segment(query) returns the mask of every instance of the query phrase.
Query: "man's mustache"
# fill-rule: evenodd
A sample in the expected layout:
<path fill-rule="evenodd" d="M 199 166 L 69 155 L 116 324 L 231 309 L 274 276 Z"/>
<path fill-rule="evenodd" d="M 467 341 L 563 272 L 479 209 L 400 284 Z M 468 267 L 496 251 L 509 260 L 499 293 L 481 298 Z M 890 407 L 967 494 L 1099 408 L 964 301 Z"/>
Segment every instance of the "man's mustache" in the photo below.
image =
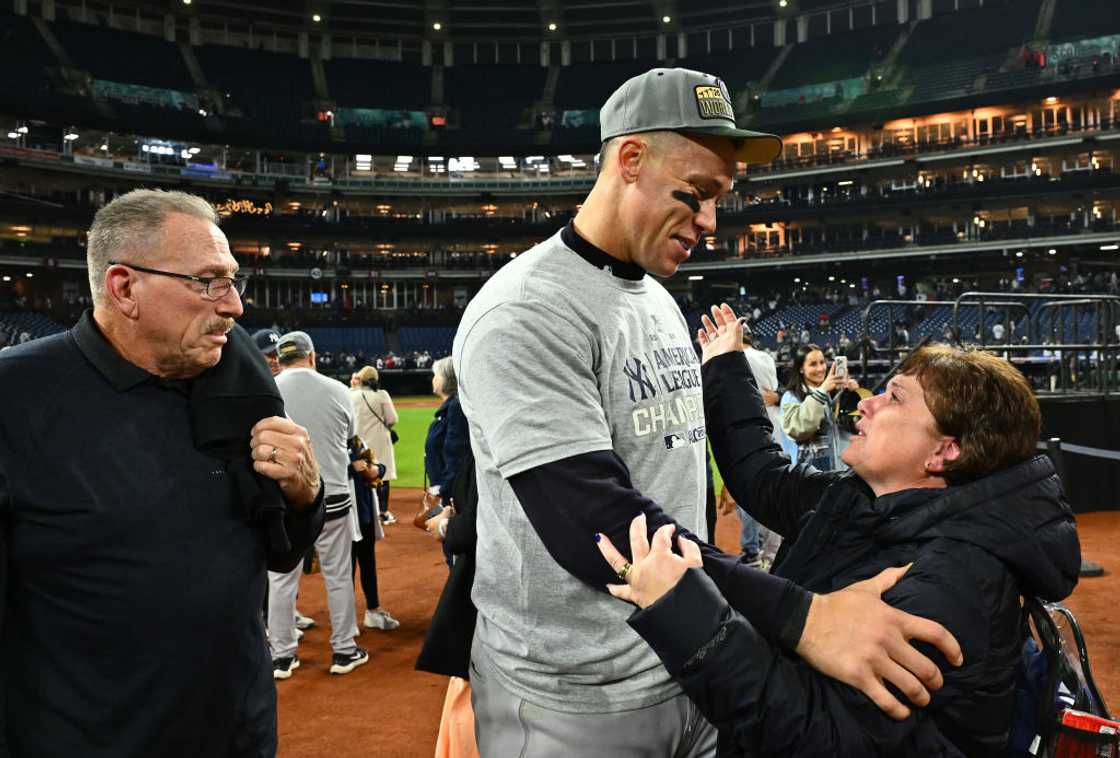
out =
<path fill-rule="evenodd" d="M 204 334 L 212 334 L 219 333 L 226 334 L 233 329 L 236 320 L 229 318 L 224 318 L 211 322 L 209 322 L 204 330 Z"/>

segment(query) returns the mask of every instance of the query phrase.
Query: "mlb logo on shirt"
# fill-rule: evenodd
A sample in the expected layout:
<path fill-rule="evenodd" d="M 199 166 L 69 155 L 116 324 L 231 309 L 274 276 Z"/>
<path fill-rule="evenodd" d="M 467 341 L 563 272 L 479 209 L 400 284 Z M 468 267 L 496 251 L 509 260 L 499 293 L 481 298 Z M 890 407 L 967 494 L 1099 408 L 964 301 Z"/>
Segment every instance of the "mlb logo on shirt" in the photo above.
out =
<path fill-rule="evenodd" d="M 671 434 L 664 437 L 665 447 L 670 450 L 687 446 L 690 444 L 689 440 L 682 436 L 677 434 Z"/>

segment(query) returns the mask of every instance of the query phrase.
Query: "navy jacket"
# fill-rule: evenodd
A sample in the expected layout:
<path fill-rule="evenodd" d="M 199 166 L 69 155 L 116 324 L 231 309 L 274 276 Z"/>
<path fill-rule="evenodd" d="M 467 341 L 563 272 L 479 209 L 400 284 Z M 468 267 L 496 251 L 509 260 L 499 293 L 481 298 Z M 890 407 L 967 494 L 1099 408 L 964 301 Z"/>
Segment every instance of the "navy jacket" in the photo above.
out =
<path fill-rule="evenodd" d="M 452 395 L 445 400 L 436 412 L 433 421 L 429 427 L 425 444 L 425 471 L 430 485 L 439 485 L 442 496 L 446 497 L 450 494 L 456 472 L 470 443 L 468 425 L 457 395 Z"/>
<path fill-rule="evenodd" d="M 1004 756 L 1014 703 L 1014 674 L 1020 648 L 1020 594 L 1031 594 L 1053 601 L 1066 597 L 1077 583 L 1081 554 L 1074 519 L 1049 460 L 1041 456 L 972 483 L 943 489 L 913 489 L 876 498 L 855 474 L 822 473 L 804 465 L 792 466 L 771 441 L 769 422 L 746 359 L 738 352 L 715 358 L 702 368 L 707 426 L 717 463 L 733 495 L 759 522 L 783 535 L 790 547 L 774 571 L 814 592 L 826 593 L 873 576 L 888 567 L 914 564 L 883 600 L 909 613 L 939 621 L 957 638 L 964 652 L 964 665 L 956 669 L 928 646 L 922 650 L 941 666 L 945 682 L 929 704 L 901 722 L 888 717 L 860 692 L 816 672 L 803 661 L 774 647 L 725 602 L 702 571 L 691 569 L 673 590 L 631 618 L 631 626 L 653 646 L 671 673 L 721 733 L 721 756 L 969 756 Z"/>

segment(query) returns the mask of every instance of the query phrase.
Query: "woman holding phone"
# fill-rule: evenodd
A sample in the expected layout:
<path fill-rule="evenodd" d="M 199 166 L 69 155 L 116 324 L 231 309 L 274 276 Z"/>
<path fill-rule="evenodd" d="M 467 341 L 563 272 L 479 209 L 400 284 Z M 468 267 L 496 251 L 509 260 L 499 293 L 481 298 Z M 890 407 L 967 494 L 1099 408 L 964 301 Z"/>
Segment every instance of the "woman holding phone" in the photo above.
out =
<path fill-rule="evenodd" d="M 843 389 L 858 390 L 860 385 L 847 373 L 847 360 L 838 360 L 828 365 L 823 352 L 817 345 L 811 343 L 799 347 L 795 354 L 780 405 L 782 429 L 791 442 L 788 452 L 794 464 L 804 460 L 823 472 L 839 469 L 839 436 L 832 416 L 833 398 Z"/>

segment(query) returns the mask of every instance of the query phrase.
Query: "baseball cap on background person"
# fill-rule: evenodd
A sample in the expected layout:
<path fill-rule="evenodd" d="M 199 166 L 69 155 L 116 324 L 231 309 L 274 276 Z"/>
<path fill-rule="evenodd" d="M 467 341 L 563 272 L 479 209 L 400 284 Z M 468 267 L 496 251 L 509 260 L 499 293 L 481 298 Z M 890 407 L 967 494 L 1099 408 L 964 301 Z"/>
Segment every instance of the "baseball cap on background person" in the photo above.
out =
<path fill-rule="evenodd" d="M 277 345 L 281 335 L 276 331 L 272 329 L 262 329 L 255 332 L 252 337 L 259 350 L 266 355 L 275 355 L 277 351 Z"/>
<path fill-rule="evenodd" d="M 730 92 L 722 80 L 710 74 L 682 68 L 656 68 L 627 80 L 610 97 L 600 111 L 600 130 L 602 143 L 616 136 L 655 131 L 672 131 L 687 134 L 727 137 L 735 142 L 737 160 L 748 163 L 769 163 L 781 155 L 782 140 L 776 135 L 737 128 Z"/>
<path fill-rule="evenodd" d="M 307 355 L 315 351 L 312 339 L 306 332 L 300 331 L 293 331 L 285 334 L 280 337 L 276 346 L 278 358 L 282 360 L 288 357 L 297 357 Z"/>

